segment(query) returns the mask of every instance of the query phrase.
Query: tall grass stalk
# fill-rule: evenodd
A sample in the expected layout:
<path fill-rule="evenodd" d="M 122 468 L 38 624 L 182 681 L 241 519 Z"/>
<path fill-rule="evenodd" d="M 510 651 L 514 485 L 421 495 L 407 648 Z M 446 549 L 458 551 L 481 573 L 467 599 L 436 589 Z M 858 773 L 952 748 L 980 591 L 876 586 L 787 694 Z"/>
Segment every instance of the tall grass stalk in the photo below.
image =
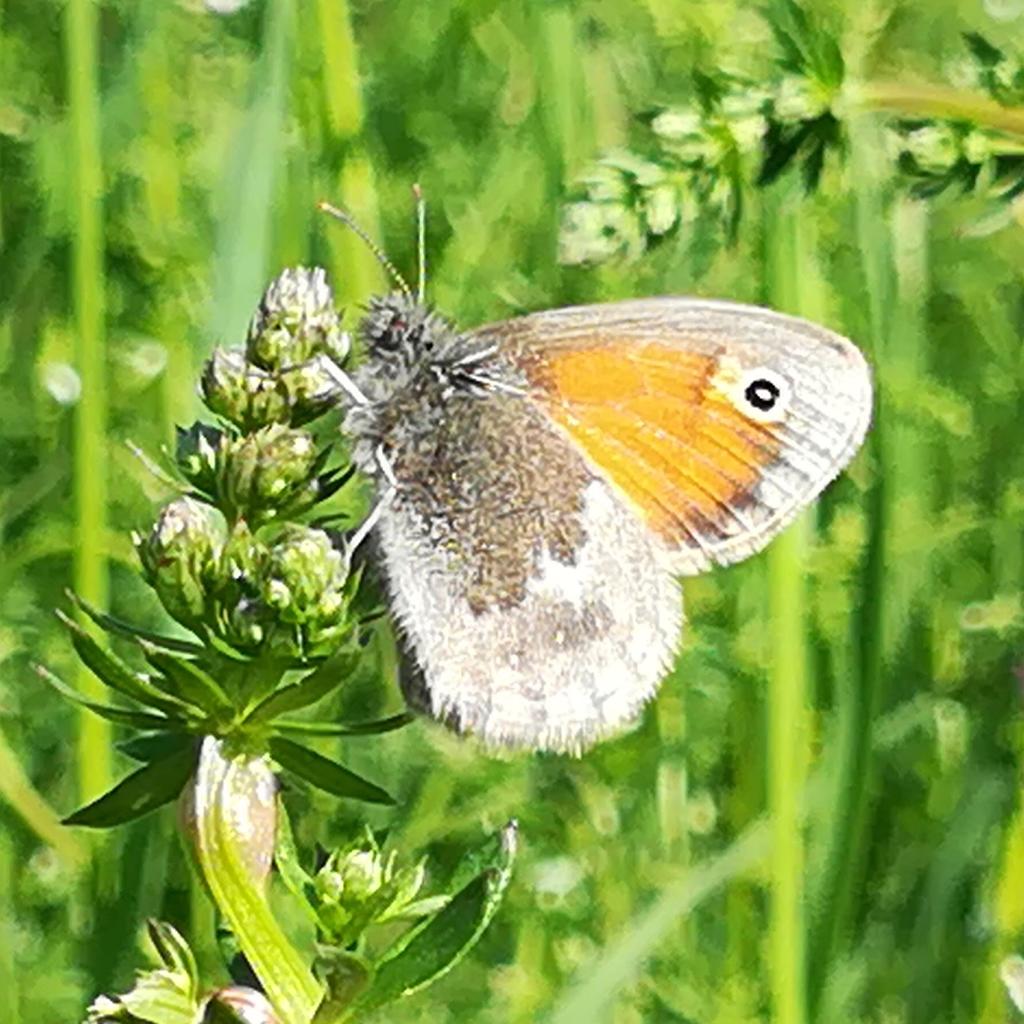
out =
<path fill-rule="evenodd" d="M 252 67 L 250 104 L 236 130 L 219 187 L 220 209 L 214 273 L 215 283 L 206 336 L 210 344 L 234 343 L 243 336 L 249 318 L 266 280 L 270 258 L 275 193 L 281 176 L 287 127 L 289 74 L 296 20 L 294 0 L 282 0 L 265 8 L 261 58 Z"/>
<path fill-rule="evenodd" d="M 9 1024 L 20 1024 L 19 993 L 20 986 L 15 953 L 17 947 L 16 938 L 16 922 L 12 914 L 17 902 L 12 898 L 14 892 L 15 860 L 10 836 L 0 832 L 0 1019 Z"/>
<path fill-rule="evenodd" d="M 819 911 L 809 945 L 815 958 L 811 979 L 812 1011 L 824 987 L 830 967 L 841 960 L 855 932 L 855 916 L 864 884 L 871 792 L 875 777 L 871 745 L 871 724 L 882 704 L 884 627 L 888 600 L 885 575 L 885 549 L 889 510 L 885 484 L 890 458 L 884 409 L 886 384 L 884 370 L 888 318 L 893 315 L 892 274 L 889 233 L 881 193 L 878 153 L 883 145 L 879 125 L 867 117 L 850 121 L 850 178 L 853 188 L 856 241 L 861 260 L 867 316 L 858 339 L 868 351 L 876 373 L 875 420 L 866 445 L 875 469 L 866 504 L 866 551 L 863 559 L 859 608 L 855 609 L 850 657 L 836 656 L 836 726 L 830 742 L 829 775 L 833 790 L 828 824 L 821 833 L 828 837 L 816 903 Z"/>
<path fill-rule="evenodd" d="M 329 150 L 341 146 L 342 153 L 332 178 L 325 182 L 327 195 L 318 197 L 341 203 L 354 214 L 372 238 L 380 239 L 378 201 L 372 165 L 367 155 L 363 135 L 365 115 L 360 83 L 358 53 L 347 0 L 317 0 L 316 8 L 319 30 L 322 99 L 326 122 L 329 127 Z M 393 283 L 385 280 L 381 267 L 370 251 L 355 234 L 342 226 L 325 222 L 327 243 L 330 254 L 329 267 L 336 292 L 343 304 L 360 303 Z"/>
<path fill-rule="evenodd" d="M 170 8 L 158 7 L 151 11 L 138 71 L 142 111 L 147 128 L 142 150 L 144 165 L 143 179 L 145 207 L 150 229 L 160 248 L 160 254 L 168 267 L 177 267 L 178 244 L 185 235 L 183 223 L 183 165 L 175 133 L 173 110 L 175 97 L 172 24 L 178 12 Z M 180 293 L 177 301 L 158 304 L 153 333 L 166 346 L 166 364 L 160 380 L 160 395 L 163 437 L 167 444 L 173 440 L 175 425 L 191 421 L 194 413 L 195 393 L 181 384 L 194 379 L 192 351 L 188 338 L 182 336 L 179 324 L 182 307 Z M 182 276 L 170 272 L 164 278 L 173 291 L 181 288 Z"/>
<path fill-rule="evenodd" d="M 770 863 L 771 908 L 770 913 L 770 949 L 773 1020 L 802 1024 L 806 1019 L 805 907 L 804 883 L 805 861 L 803 823 L 800 805 L 809 763 L 808 732 L 810 710 L 807 635 L 807 604 L 806 559 L 811 533 L 811 513 L 805 513 L 771 546 L 768 558 L 768 585 L 771 614 L 767 752 L 768 799 L 774 838 Z M 769 194 L 764 227 L 768 304 L 785 311 L 821 319 L 820 282 L 809 218 L 803 212 L 809 201 L 786 190 L 787 195 Z"/>
<path fill-rule="evenodd" d="M 77 405 L 73 477 L 75 502 L 74 582 L 77 592 L 94 606 L 105 607 L 108 599 L 108 568 L 105 550 L 107 527 L 107 397 L 105 329 L 105 282 L 102 233 L 102 205 L 103 183 L 100 148 L 100 112 L 97 55 L 97 6 L 90 0 L 68 0 L 64 22 L 66 63 L 72 145 L 71 158 L 74 199 L 72 205 L 72 291 L 74 307 L 77 369 L 81 379 L 81 396 Z M 80 714 L 78 749 L 78 790 L 83 801 L 107 790 L 112 779 L 110 727 L 106 721 L 84 710 Z M 79 668 L 79 686 L 86 696 L 102 697 L 102 686 L 85 667 Z"/>
<path fill-rule="evenodd" d="M 678 864 L 685 864 L 689 858 L 688 827 L 686 817 L 688 794 L 688 775 L 684 747 L 686 740 L 686 717 L 685 684 L 679 672 L 675 672 L 664 684 L 656 705 L 656 713 L 659 739 L 664 753 L 657 764 L 657 793 L 660 836 L 664 854 Z"/>

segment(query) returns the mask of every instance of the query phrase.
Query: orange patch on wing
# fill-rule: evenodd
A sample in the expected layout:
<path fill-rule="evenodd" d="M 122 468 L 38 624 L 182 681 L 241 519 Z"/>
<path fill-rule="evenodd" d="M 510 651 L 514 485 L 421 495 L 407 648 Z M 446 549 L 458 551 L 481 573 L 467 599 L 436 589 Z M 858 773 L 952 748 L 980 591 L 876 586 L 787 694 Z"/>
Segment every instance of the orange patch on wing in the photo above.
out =
<path fill-rule="evenodd" d="M 683 544 L 715 540 L 745 529 L 743 510 L 766 467 L 776 459 L 781 443 L 770 428 L 745 416 L 712 382 L 719 365 L 716 358 L 656 342 L 623 343 L 547 351 L 532 368 L 531 382 L 545 397 L 549 414 L 580 447 L 590 462 L 634 502 L 654 530 L 670 543 Z"/>

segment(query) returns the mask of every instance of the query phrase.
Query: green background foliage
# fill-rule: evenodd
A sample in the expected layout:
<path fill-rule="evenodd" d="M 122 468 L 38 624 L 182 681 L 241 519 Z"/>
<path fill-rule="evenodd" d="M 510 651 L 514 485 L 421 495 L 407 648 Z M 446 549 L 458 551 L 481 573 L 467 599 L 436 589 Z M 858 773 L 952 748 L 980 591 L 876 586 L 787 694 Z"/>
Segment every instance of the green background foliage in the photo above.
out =
<path fill-rule="evenodd" d="M 760 302 L 816 319 L 856 339 L 870 355 L 880 384 L 876 424 L 864 453 L 800 524 L 754 561 L 685 583 L 689 626 L 678 665 L 634 732 L 583 757 L 494 757 L 423 722 L 391 734 L 321 744 L 398 798 L 396 810 L 288 792 L 300 847 L 343 845 L 367 820 L 404 850 L 453 867 L 462 851 L 517 816 L 523 850 L 504 907 L 470 958 L 433 989 L 385 1012 L 388 1021 L 1003 1022 L 1014 1013 L 998 978 L 999 962 L 1024 948 L 1024 818 L 1020 814 L 1022 591 L 1024 584 L 1023 236 L 1017 221 L 990 223 L 974 195 L 916 201 L 898 179 L 876 116 L 848 117 L 845 155 L 831 154 L 813 196 L 793 173 L 746 195 L 736 245 L 722 246 L 722 224 L 694 221 L 633 262 L 565 268 L 557 264 L 560 209 L 591 162 L 609 147 L 645 144 L 644 111 L 693 101 L 693 69 L 728 69 L 755 83 L 773 78 L 778 52 L 758 5 L 745 0 L 536 2 L 279 0 L 217 15 L 195 0 L 102 3 L 5 0 L 0 22 L 0 1021 L 76 1020 L 96 992 L 124 989 L 140 960 L 138 935 L 147 914 L 175 922 L 195 945 L 207 978 L 220 979 L 211 908 L 189 874 L 169 810 L 102 837 L 63 829 L 56 820 L 130 769 L 102 723 L 84 721 L 31 673 L 35 659 L 73 677 L 74 653 L 52 613 L 67 586 L 146 626 L 166 625 L 138 576 L 128 531 L 146 528 L 164 491 L 124 442 L 155 452 L 198 412 L 194 381 L 214 344 L 238 344 L 264 284 L 286 264 L 323 263 L 349 316 L 384 283 L 378 264 L 352 235 L 314 210 L 321 197 L 346 204 L 409 277 L 416 275 L 411 183 L 420 181 L 428 199 L 429 298 L 464 326 L 550 305 L 659 293 L 704 294 Z M 960 82 L 967 53 L 960 33 L 976 30 L 1008 49 L 1024 49 L 1024 4 L 1014 0 L 913 3 L 818 4 L 820 17 L 858 80 Z M 336 715 L 360 720 L 400 711 L 393 644 L 384 625 L 358 673 L 337 698 Z"/>

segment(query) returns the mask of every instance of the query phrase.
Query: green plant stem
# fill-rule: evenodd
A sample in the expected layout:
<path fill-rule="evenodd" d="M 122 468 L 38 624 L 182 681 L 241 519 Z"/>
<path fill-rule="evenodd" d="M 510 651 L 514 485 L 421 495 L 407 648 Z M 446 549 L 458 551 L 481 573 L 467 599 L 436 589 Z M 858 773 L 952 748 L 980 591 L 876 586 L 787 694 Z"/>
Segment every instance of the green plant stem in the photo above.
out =
<path fill-rule="evenodd" d="M 772 616 L 770 690 L 767 701 L 768 727 L 767 767 L 769 804 L 774 835 L 770 860 L 771 898 L 770 937 L 772 1019 L 789 1024 L 802 1024 L 807 1018 L 805 936 L 805 846 L 800 802 L 809 763 L 807 730 L 810 713 L 806 620 L 807 590 L 805 563 L 811 524 L 807 513 L 799 518 L 772 546 L 768 555 L 769 601 Z M 789 194 L 782 197 L 768 196 L 764 235 L 769 304 L 784 311 L 816 317 L 820 312 L 812 307 L 812 296 L 819 293 L 813 242 L 806 237 L 809 218 L 801 215 L 806 203 Z"/>
<path fill-rule="evenodd" d="M 259 884 L 246 865 L 247 853 L 235 811 L 251 797 L 253 787 L 265 785 L 269 767 L 264 759 L 225 753 L 223 742 L 210 736 L 203 741 L 193 789 L 195 837 L 194 847 L 201 871 L 215 902 L 235 934 L 241 948 L 284 1024 L 309 1024 L 323 993 L 298 952 L 293 948 L 274 919 Z"/>
<path fill-rule="evenodd" d="M 105 554 L 107 490 L 107 393 L 104 324 L 105 311 L 102 236 L 102 180 L 98 86 L 96 4 L 91 0 L 68 0 L 65 17 L 65 39 L 71 133 L 70 161 L 74 180 L 72 251 L 72 288 L 74 307 L 77 367 L 81 380 L 81 397 L 76 408 L 74 487 L 76 524 L 74 576 L 76 592 L 97 607 L 106 607 L 108 594 L 108 568 Z M 108 789 L 112 778 L 110 724 L 82 709 L 79 720 L 78 783 L 80 797 L 85 801 Z M 79 668 L 79 687 L 89 697 L 102 696 L 102 686 L 85 667 Z"/>
<path fill-rule="evenodd" d="M 870 802 L 875 770 L 871 747 L 871 726 L 882 705 L 884 628 L 888 605 L 885 571 L 890 505 L 885 483 L 892 466 L 885 411 L 885 356 L 887 325 L 894 312 L 890 247 L 881 195 L 878 126 L 875 120 L 862 117 L 851 120 L 851 165 L 855 187 L 856 240 L 864 275 L 867 312 L 866 337 L 876 374 L 875 420 L 866 445 L 877 471 L 866 498 L 867 544 L 862 566 L 862 597 L 853 621 L 852 656 L 837 665 L 837 726 L 830 766 L 832 791 L 827 849 L 824 854 L 817 906 L 822 909 L 809 945 L 814 957 L 811 992 L 813 1014 L 830 971 L 847 950 L 865 878 Z"/>
<path fill-rule="evenodd" d="M 844 99 L 851 108 L 867 111 L 882 111 L 910 118 L 937 118 L 966 121 L 981 127 L 1024 138 L 1024 107 L 1006 107 L 985 96 L 942 85 L 878 81 L 850 84 L 844 92 Z"/>

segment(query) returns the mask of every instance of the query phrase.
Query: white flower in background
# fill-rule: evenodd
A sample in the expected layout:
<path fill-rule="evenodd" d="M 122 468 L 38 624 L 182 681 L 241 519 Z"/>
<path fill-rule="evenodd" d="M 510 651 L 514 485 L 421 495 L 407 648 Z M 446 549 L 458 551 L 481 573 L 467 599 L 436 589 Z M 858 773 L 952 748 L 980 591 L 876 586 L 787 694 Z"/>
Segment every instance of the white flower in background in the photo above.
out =
<path fill-rule="evenodd" d="M 44 364 L 41 370 L 42 384 L 57 403 L 64 406 L 73 406 L 80 400 L 82 389 L 81 378 L 75 369 L 68 363 L 55 361 Z"/>
<path fill-rule="evenodd" d="M 1012 1001 L 1017 1009 L 1024 1014 L 1024 957 L 1013 955 L 1004 959 L 1000 965 L 1000 977 L 1003 982 Z"/>

